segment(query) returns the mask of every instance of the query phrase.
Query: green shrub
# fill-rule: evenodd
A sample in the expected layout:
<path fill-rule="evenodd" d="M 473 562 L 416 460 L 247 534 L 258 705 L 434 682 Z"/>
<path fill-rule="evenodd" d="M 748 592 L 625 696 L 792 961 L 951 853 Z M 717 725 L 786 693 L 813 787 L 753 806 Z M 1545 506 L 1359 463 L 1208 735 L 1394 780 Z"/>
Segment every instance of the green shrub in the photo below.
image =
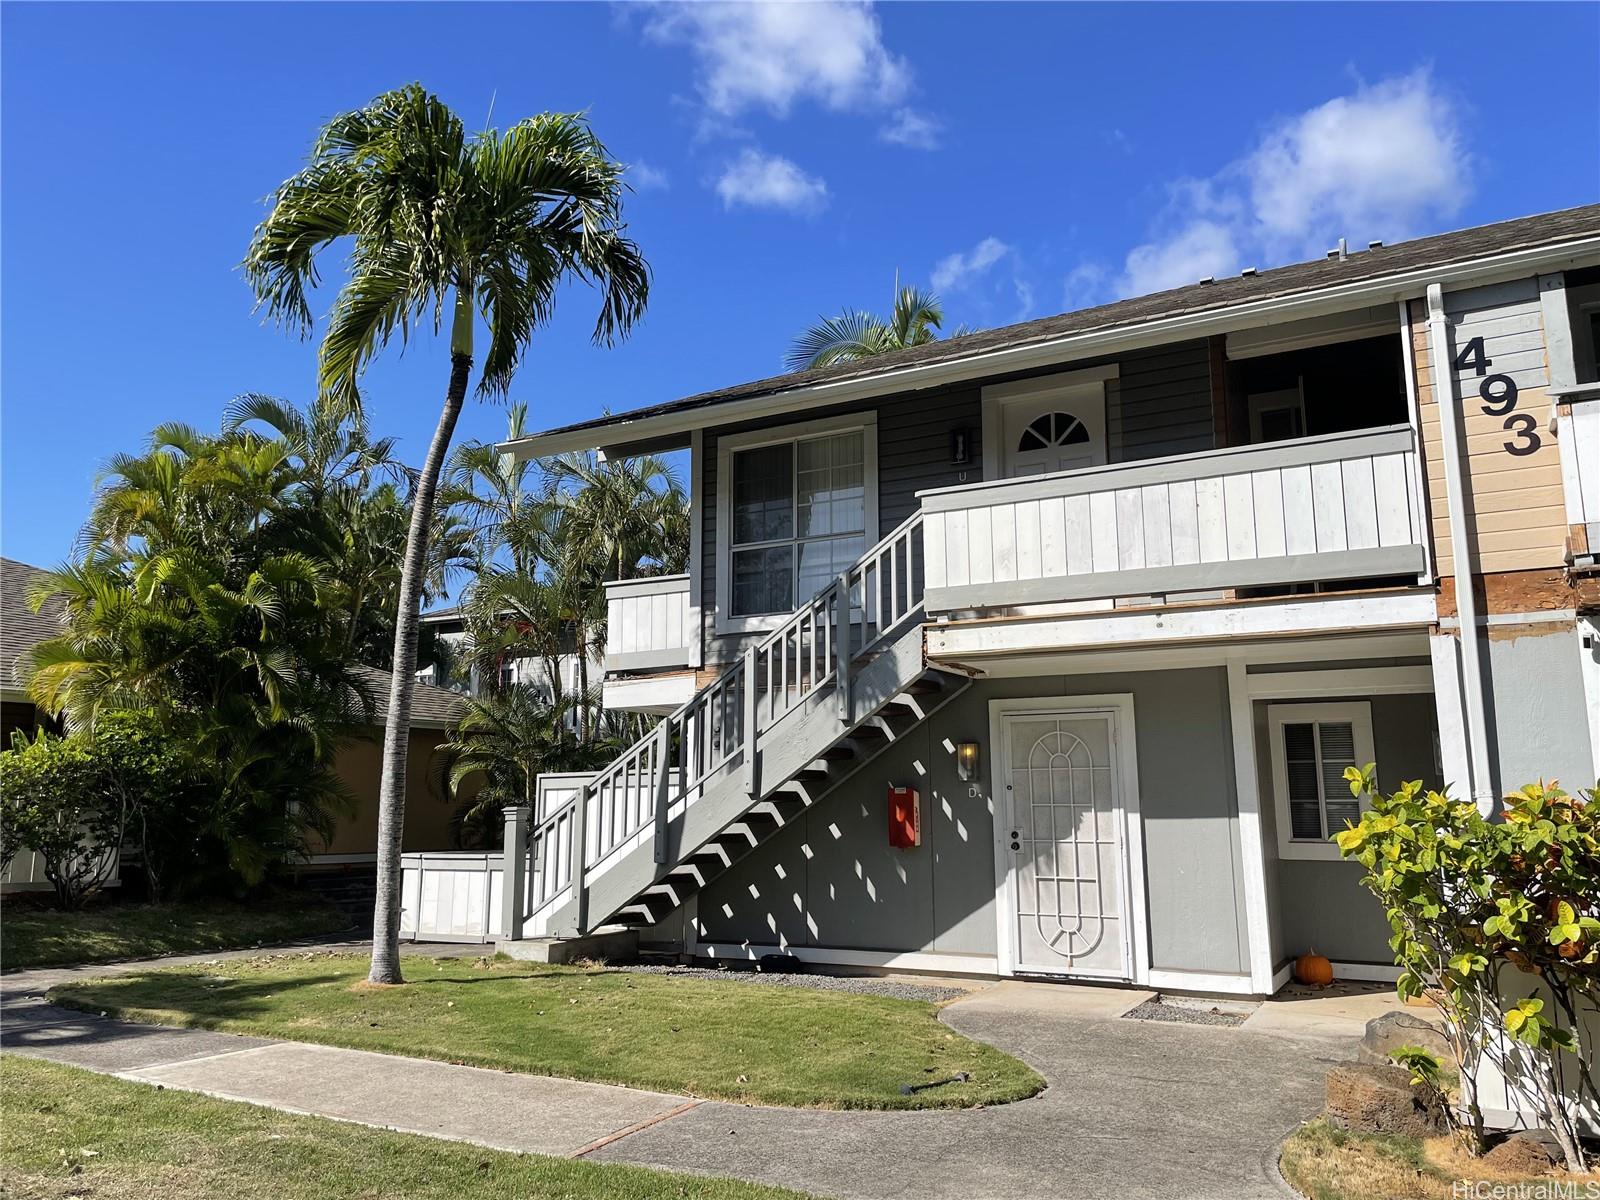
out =
<path fill-rule="evenodd" d="M 1472 805 L 1408 782 L 1390 796 L 1377 791 L 1370 765 L 1345 771 L 1353 794 L 1371 798 L 1359 824 L 1335 835 L 1341 853 L 1366 867 L 1363 883 L 1385 906 L 1402 996 L 1424 995 L 1438 1006 L 1445 1017 L 1461 1080 L 1460 1104 L 1472 1142 L 1481 1149 L 1484 1131 L 1476 1080 L 1478 1063 L 1487 1056 L 1508 1079 L 1530 1084 L 1543 1122 L 1556 1133 L 1570 1170 L 1586 1170 L 1586 1156 L 1577 1131 L 1572 1096 L 1598 1103 L 1592 1026 L 1583 1017 L 1600 1011 L 1600 807 L 1595 790 L 1571 797 L 1555 784 L 1531 784 L 1505 798 L 1500 821 L 1487 818 Z M 1565 1078 L 1576 1079 L 1576 1087 L 1564 1095 Z"/>
<path fill-rule="evenodd" d="M 128 807 L 109 785 L 104 761 L 80 738 L 58 736 L 42 729 L 31 739 L 21 730 L 14 732 L 12 748 L 0 753 L 0 797 L 4 798 L 0 816 L 6 829 L 6 862 L 24 847 L 39 853 L 59 907 L 73 910 L 106 884 L 116 872 Z"/>

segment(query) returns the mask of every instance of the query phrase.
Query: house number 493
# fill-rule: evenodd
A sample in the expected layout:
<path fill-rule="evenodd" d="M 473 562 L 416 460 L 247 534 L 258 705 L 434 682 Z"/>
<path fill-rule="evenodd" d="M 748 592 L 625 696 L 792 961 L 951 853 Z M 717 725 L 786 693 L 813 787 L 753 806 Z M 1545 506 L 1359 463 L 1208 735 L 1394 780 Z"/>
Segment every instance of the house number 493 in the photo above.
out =
<path fill-rule="evenodd" d="M 1470 368 L 1480 380 L 1478 394 L 1483 403 L 1481 409 L 1486 415 L 1505 418 L 1502 428 L 1514 434 L 1514 439 L 1502 443 L 1506 452 L 1519 457 L 1534 454 L 1541 446 L 1536 417 L 1528 413 L 1516 411 L 1519 394 L 1517 384 L 1509 375 L 1487 373 L 1493 361 L 1485 356 L 1484 339 L 1480 335 L 1467 342 L 1453 362 L 1458 373 Z"/>

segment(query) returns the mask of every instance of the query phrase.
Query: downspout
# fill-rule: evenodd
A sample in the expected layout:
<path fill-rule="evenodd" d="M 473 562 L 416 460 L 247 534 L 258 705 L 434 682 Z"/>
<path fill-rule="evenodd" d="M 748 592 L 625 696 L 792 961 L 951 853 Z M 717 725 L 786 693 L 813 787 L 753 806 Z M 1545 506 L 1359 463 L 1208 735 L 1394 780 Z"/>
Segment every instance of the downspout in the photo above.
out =
<path fill-rule="evenodd" d="M 1488 750 L 1486 712 L 1481 669 L 1482 653 L 1477 600 L 1473 586 L 1472 553 L 1466 510 L 1467 490 L 1462 465 L 1465 448 L 1453 364 L 1450 354 L 1442 285 L 1434 282 L 1427 289 L 1430 362 L 1436 401 L 1439 405 L 1445 487 L 1452 546 L 1452 561 L 1459 626 L 1460 658 L 1468 734 L 1469 788 L 1479 811 L 1488 817 L 1493 811 L 1495 800 Z"/>

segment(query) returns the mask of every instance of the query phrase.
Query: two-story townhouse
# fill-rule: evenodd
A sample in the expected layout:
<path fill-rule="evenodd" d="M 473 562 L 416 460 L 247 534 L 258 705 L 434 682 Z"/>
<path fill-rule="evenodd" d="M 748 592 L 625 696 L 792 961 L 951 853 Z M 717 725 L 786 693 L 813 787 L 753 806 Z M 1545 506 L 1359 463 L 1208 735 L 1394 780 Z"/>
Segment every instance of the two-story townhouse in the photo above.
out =
<path fill-rule="evenodd" d="M 1600 206 L 1593 205 L 1217 280 L 824 369 L 768 379 L 541 433 L 505 445 L 515 455 L 689 451 L 695 523 L 688 575 L 611 587 L 606 703 L 664 716 L 656 730 L 607 769 L 509 822 L 502 920 L 509 937 L 574 936 L 617 924 L 700 957 L 765 956 L 914 969 L 1118 980 L 1164 988 L 1265 995 L 1283 982 L 1293 956 L 1315 947 L 1352 978 L 1388 976 L 1385 920 L 1327 838 L 1358 812 L 1341 772 L 1371 760 L 1385 789 L 1415 778 L 1491 805 L 1498 793 L 1541 776 L 1584 787 L 1600 773 L 1600 575 Z"/>

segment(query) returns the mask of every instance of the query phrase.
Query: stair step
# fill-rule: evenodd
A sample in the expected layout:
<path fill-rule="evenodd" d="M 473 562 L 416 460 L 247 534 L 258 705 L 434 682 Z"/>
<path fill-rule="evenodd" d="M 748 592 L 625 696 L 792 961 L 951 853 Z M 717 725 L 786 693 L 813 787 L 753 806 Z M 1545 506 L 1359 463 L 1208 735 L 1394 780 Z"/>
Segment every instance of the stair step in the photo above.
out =
<path fill-rule="evenodd" d="M 966 678 L 923 665 L 877 708 L 846 730 L 825 720 L 807 724 L 808 737 L 837 739 L 819 749 L 816 742 L 788 747 L 804 765 L 786 779 L 774 771 L 759 797 L 740 796 L 736 781 L 731 792 L 720 799 L 722 819 L 730 822 L 694 849 L 627 882 L 641 889 L 607 920 L 633 927 L 650 926 L 668 918 L 695 895 L 716 884 L 734 865 L 786 827 L 798 822 L 820 798 L 836 789 L 841 779 L 853 775 L 859 766 L 901 740 L 968 685 Z M 860 666 L 888 653 L 876 649 L 852 660 Z M 621 897 L 607 897 L 607 908 Z M 805 762 L 804 754 L 816 755 Z"/>
<path fill-rule="evenodd" d="M 760 803 L 751 810 L 755 815 L 770 815 L 779 824 L 785 824 L 805 810 L 806 804 L 804 800 L 789 793 L 775 793 L 773 797 Z"/>

